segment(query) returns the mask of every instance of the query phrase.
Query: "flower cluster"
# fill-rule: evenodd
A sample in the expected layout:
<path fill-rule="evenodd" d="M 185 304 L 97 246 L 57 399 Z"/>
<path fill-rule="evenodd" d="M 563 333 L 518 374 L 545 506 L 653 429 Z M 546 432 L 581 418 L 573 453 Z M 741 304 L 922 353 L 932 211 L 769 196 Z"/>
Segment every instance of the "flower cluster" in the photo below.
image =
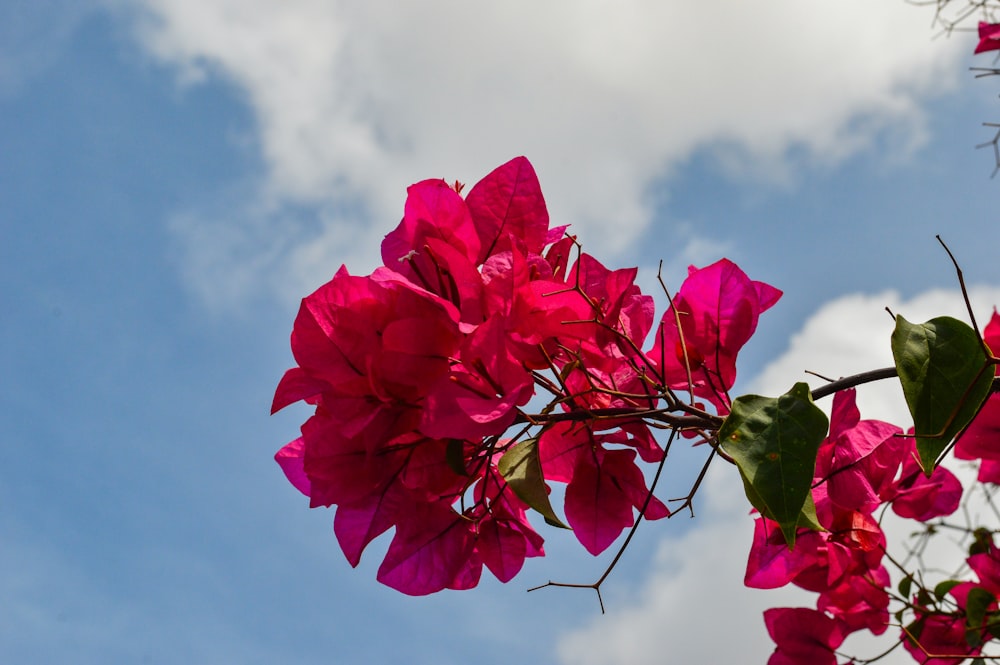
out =
<path fill-rule="evenodd" d="M 317 506 L 335 506 L 334 533 L 347 559 L 355 567 L 372 540 L 393 532 L 376 577 L 396 590 L 415 595 L 476 586 L 485 568 L 504 583 L 516 576 L 528 558 L 544 555 L 543 540 L 527 517 L 532 509 L 554 526 L 568 526 L 587 551 L 599 555 L 640 518 L 669 518 L 671 511 L 654 494 L 639 463 L 663 464 L 675 434 L 709 445 L 705 466 L 682 505 L 689 506 L 709 463 L 721 457 L 736 465 L 758 514 L 744 584 L 765 589 L 793 584 L 818 595 L 815 608 L 773 608 L 763 615 L 776 646 L 769 665 L 834 664 L 843 640 L 856 631 L 887 632 L 893 599 L 903 644 L 918 662 L 941 663 L 979 654 L 984 642 L 1000 635 L 1000 555 L 988 531 L 978 531 L 967 562 L 977 581 L 947 580 L 931 590 L 907 571 L 897 594 L 891 589 L 886 539 L 880 520 L 886 509 L 923 524 L 953 514 L 962 502 L 962 485 L 937 459 L 956 432 L 955 456 L 979 461 L 979 481 L 1000 484 L 1000 394 L 989 392 L 1000 345 L 1000 316 L 996 312 L 982 335 L 946 316 L 918 325 L 898 317 L 892 353 L 921 437 L 885 422 L 861 419 L 852 387 L 835 393 L 829 421 L 801 382 L 780 398 L 729 395 L 736 379 L 736 358 L 780 293 L 725 259 L 701 268 L 693 268 L 658 321 L 653 300 L 636 286 L 637 268 L 611 270 L 583 251 L 564 225 L 552 229 L 535 171 L 522 156 L 495 169 L 463 196 L 462 184 L 428 179 L 408 188 L 402 222 L 382 241 L 382 265 L 366 276 L 351 275 L 345 267 L 302 302 L 290 339 L 296 366 L 286 372 L 275 391 L 272 413 L 302 400 L 314 409 L 296 437 L 274 456 L 290 482 Z M 553 482 L 564 485 L 562 519 L 549 501 Z M 918 420 L 912 408 L 928 395 L 935 420 Z M 658 428 L 671 431 L 665 449 L 653 434 Z"/>
<path fill-rule="evenodd" d="M 781 292 L 749 278 L 728 259 L 691 272 L 670 307 L 657 324 L 652 299 L 635 285 L 636 269 L 611 270 L 581 250 L 565 227 L 552 228 L 532 164 L 521 156 L 497 168 L 463 196 L 461 184 L 429 179 L 409 187 L 402 221 L 382 242 L 383 265 L 367 276 L 353 276 L 343 266 L 329 282 L 303 300 L 290 340 L 297 366 L 287 371 L 276 390 L 272 411 L 302 400 L 316 408 L 295 439 L 275 455 L 290 482 L 310 498 L 311 507 L 336 505 L 334 532 L 349 562 L 356 566 L 369 542 L 391 529 L 395 531 L 377 575 L 380 581 L 410 595 L 476 586 L 484 566 L 504 583 L 518 573 L 526 558 L 543 555 L 543 540 L 525 517 L 529 507 L 558 522 L 547 498 L 550 482 L 565 483 L 565 519 L 583 546 L 596 556 L 635 522 L 637 510 L 650 520 L 669 516 L 667 507 L 652 495 L 637 461 L 659 463 L 665 452 L 650 430 L 655 421 L 709 423 L 719 419 L 694 402 L 705 399 L 722 415 L 728 410 L 737 354 L 755 330 L 760 313 L 775 304 Z M 533 414 L 526 407 L 537 393 L 548 402 Z M 690 400 L 679 400 L 676 390 L 688 391 Z M 651 349 L 642 348 L 655 327 Z"/>
<path fill-rule="evenodd" d="M 795 616 L 795 623 L 808 626 L 809 634 L 824 635 L 826 640 L 810 639 L 816 663 L 836 663 L 833 652 L 847 634 L 863 629 L 879 635 L 888 628 L 890 575 L 883 564 L 886 540 L 875 513 L 885 503 L 901 516 L 922 521 L 953 513 L 959 506 L 962 486 L 951 472 L 940 466 L 927 478 L 917 464 L 914 439 L 900 436 L 900 428 L 880 421 L 860 419 L 853 389 L 837 393 L 833 403 L 830 433 L 819 449 L 812 494 L 819 529 L 801 528 L 794 550 L 787 547 L 778 527 L 765 517 L 758 517 L 745 580 L 747 587 L 776 588 L 790 583 L 819 594 L 816 611 L 806 608 L 777 608 L 769 611 L 768 629 L 778 645 L 770 664 L 793 662 L 788 654 L 802 650 L 801 637 L 769 627 L 784 622 L 783 615 Z"/>
<path fill-rule="evenodd" d="M 744 583 L 751 588 L 776 588 L 790 583 L 819 594 L 816 608 L 775 608 L 765 612 L 765 623 L 777 647 L 768 665 L 780 665 L 805 662 L 836 665 L 835 651 L 849 634 L 863 629 L 881 635 L 889 626 L 890 576 L 884 564 L 886 540 L 875 513 L 888 506 L 900 517 L 924 522 L 956 512 L 964 491 L 956 476 L 940 465 L 927 477 L 919 467 L 913 436 L 903 436 L 899 428 L 884 422 L 860 419 L 853 389 L 837 393 L 834 400 L 829 435 L 820 447 L 811 496 L 821 530 L 801 528 L 794 550 L 788 548 L 775 523 L 758 516 Z M 915 620 L 902 630 L 901 641 L 918 663 L 954 663 L 957 656 L 978 656 L 981 644 L 991 637 L 988 613 L 997 614 L 996 596 L 1000 593 L 1000 556 L 988 536 L 979 535 L 987 541 L 966 562 L 979 577 L 979 583 L 955 582 L 938 589 L 938 595 L 921 592 L 911 599 Z M 956 458 L 980 461 L 979 481 L 1000 483 L 1000 394 L 993 393 L 955 444 Z M 1000 316 L 996 312 L 983 334 L 989 348 L 1000 348 Z M 989 593 L 970 628 L 968 604 L 970 594 Z M 943 604 L 945 594 L 951 595 L 951 606 Z"/>

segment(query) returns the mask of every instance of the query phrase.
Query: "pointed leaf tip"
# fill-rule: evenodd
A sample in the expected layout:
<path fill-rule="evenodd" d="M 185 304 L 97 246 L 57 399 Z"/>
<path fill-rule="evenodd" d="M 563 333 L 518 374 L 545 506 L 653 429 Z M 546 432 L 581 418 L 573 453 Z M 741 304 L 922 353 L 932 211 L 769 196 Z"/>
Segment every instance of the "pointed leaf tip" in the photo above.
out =
<path fill-rule="evenodd" d="M 813 402 L 808 385 L 800 382 L 795 384 L 789 392 L 777 398 L 748 395 L 734 399 L 732 411 L 718 432 L 722 449 L 733 458 L 743 478 L 748 499 L 761 513 L 777 522 L 790 548 L 794 546 L 797 526 L 815 524 L 815 508 L 808 502 L 818 449 L 827 432 L 828 418 Z"/>
<path fill-rule="evenodd" d="M 921 324 L 914 324 L 897 315 L 891 343 L 894 360 L 909 410 L 913 418 L 917 449 L 921 466 L 928 477 L 933 471 L 937 461 L 952 439 L 970 422 L 989 393 L 996 367 L 988 364 L 978 337 L 970 326 L 952 317 L 938 317 Z"/>
<path fill-rule="evenodd" d="M 517 496 L 529 506 L 543 516 L 546 522 L 552 526 L 569 529 L 554 512 L 548 497 L 548 490 L 543 476 L 537 438 L 528 438 L 514 445 L 502 455 L 497 465 L 498 471 Z"/>

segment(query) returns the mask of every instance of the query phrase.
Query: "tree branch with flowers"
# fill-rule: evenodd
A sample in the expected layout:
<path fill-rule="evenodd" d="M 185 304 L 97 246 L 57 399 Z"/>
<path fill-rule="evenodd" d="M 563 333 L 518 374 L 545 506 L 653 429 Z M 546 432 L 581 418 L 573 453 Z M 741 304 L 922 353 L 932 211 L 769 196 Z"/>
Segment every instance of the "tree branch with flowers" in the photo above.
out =
<path fill-rule="evenodd" d="M 334 507 L 334 533 L 349 563 L 356 567 L 370 542 L 393 531 L 377 579 L 410 596 L 476 587 L 485 569 L 503 583 L 515 578 L 528 558 L 544 555 L 544 540 L 530 514 L 554 528 L 570 529 L 589 554 L 600 555 L 628 532 L 604 574 L 592 584 L 550 581 L 542 586 L 585 587 L 599 592 L 642 520 L 655 521 L 690 511 L 710 465 L 731 465 L 756 515 L 744 582 L 763 590 L 792 584 L 816 594 L 815 607 L 773 608 L 764 613 L 764 626 L 776 644 L 768 665 L 871 663 L 902 647 L 919 663 L 1000 662 L 1000 586 L 999 511 L 992 505 L 993 489 L 1000 484 L 1000 393 L 994 376 L 1000 348 L 1000 314 L 980 330 L 967 297 L 969 323 L 945 316 L 914 324 L 891 312 L 894 366 L 810 386 L 800 381 L 778 396 L 733 395 L 739 354 L 782 291 L 751 278 L 727 258 L 690 271 L 676 293 L 660 282 L 670 304 L 657 318 L 653 299 L 636 285 L 637 268 L 610 269 L 586 252 L 566 226 L 551 226 L 540 185 L 530 161 L 520 156 L 495 169 L 463 195 L 463 185 L 433 178 L 408 188 L 402 221 L 381 243 L 382 266 L 362 277 L 343 268 L 302 302 L 290 339 L 296 366 L 284 373 L 273 398 L 272 413 L 302 400 L 315 409 L 298 436 L 275 455 L 288 480 L 316 507 Z M 913 421 L 906 427 L 860 417 L 854 387 L 881 379 L 899 381 Z M 673 447 L 682 443 L 706 450 L 686 496 L 672 503 L 657 497 L 656 485 Z M 944 534 L 957 535 L 965 564 L 945 576 L 926 567 L 921 556 L 926 544 Z M 864 632 L 888 636 L 886 650 L 864 659 L 839 652 L 848 634 Z M 915 537 L 899 551 L 890 548 L 882 526 L 889 511 L 917 525 Z M 978 464 L 978 477 L 967 488 L 943 465 L 952 456 Z M 990 27 L 980 29 L 980 51 L 1000 46 Z M 814 402 L 833 396 L 829 418 Z M 551 498 L 553 485 L 565 486 L 561 506 Z M 989 509 L 984 515 L 970 508 L 974 496 Z M 949 251 L 963 289 L 963 273 Z"/>
<path fill-rule="evenodd" d="M 553 527 L 570 528 L 588 553 L 601 554 L 641 519 L 659 520 L 691 508 L 707 467 L 721 459 L 735 467 L 758 514 L 745 577 L 746 585 L 765 589 L 794 584 L 818 594 L 816 608 L 776 608 L 765 613 L 765 625 L 778 645 L 772 662 L 831 662 L 845 635 L 862 629 L 881 634 L 890 627 L 890 604 L 897 603 L 898 642 L 913 652 L 979 654 L 996 619 L 1000 577 L 989 578 L 1000 557 L 990 538 L 980 537 L 968 564 L 981 578 L 947 589 L 925 586 L 920 572 L 899 567 L 907 588 L 892 592 L 888 567 L 894 565 L 877 514 L 885 509 L 924 524 L 955 512 L 963 495 L 960 482 L 939 462 L 957 434 L 956 456 L 981 460 L 980 481 L 1000 482 L 1000 398 L 992 388 L 996 359 L 988 349 L 1000 347 L 1000 315 L 983 330 L 944 316 L 916 325 L 897 315 L 892 345 L 896 366 L 811 389 L 803 381 L 779 396 L 732 396 L 738 354 L 782 292 L 750 277 L 727 259 L 691 271 L 657 322 L 652 298 L 635 285 L 636 268 L 610 270 L 584 251 L 565 227 L 551 228 L 539 184 L 529 160 L 519 157 L 494 170 L 462 197 L 462 185 L 431 179 L 409 187 L 402 223 L 382 242 L 383 266 L 366 276 L 353 276 L 344 268 L 302 303 L 291 337 L 296 365 L 280 380 L 272 410 L 303 400 L 316 407 L 300 435 L 275 456 L 288 478 L 315 506 L 336 506 L 333 529 L 348 561 L 356 566 L 369 542 L 394 529 L 377 579 L 404 593 L 415 595 L 475 587 L 485 569 L 505 583 L 518 574 L 527 558 L 544 555 L 543 538 L 527 517 L 533 511 Z M 649 487 L 641 465 L 655 465 L 657 475 L 680 440 L 707 447 L 706 461 L 683 502 L 672 510 Z M 853 386 L 898 375 L 917 431 L 859 417 Z M 549 498 L 554 482 L 566 486 L 561 512 Z M 834 390 L 830 419 L 813 403 Z M 599 589 L 611 568 L 595 584 L 548 583 Z"/>

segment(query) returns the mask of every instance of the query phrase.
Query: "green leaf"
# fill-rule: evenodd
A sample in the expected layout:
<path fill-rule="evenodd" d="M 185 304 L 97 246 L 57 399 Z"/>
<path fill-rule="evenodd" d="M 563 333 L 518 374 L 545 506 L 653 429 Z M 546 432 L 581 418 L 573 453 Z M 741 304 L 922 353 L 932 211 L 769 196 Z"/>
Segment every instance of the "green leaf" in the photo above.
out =
<path fill-rule="evenodd" d="M 547 523 L 553 526 L 569 529 L 555 514 L 548 497 L 548 488 L 544 481 L 539 454 L 537 438 L 530 438 L 517 443 L 502 455 L 497 465 L 499 471 L 515 494 L 530 507 L 542 515 Z"/>
<path fill-rule="evenodd" d="M 968 549 L 969 556 L 988 552 L 994 545 L 992 531 L 983 527 L 979 527 L 974 530 L 973 534 L 974 538 Z"/>
<path fill-rule="evenodd" d="M 913 579 L 912 575 L 908 575 L 901 579 L 897 587 L 899 594 L 905 598 L 909 598 L 910 592 L 912 587 Z"/>
<path fill-rule="evenodd" d="M 819 522 L 814 501 L 810 492 L 807 497 L 798 516 L 797 527 L 806 528 L 815 531 L 827 531 Z M 767 518 L 777 521 L 765 504 L 763 500 L 753 487 L 748 481 L 746 477 L 741 473 L 741 478 L 743 482 L 745 493 L 751 504 Z"/>
<path fill-rule="evenodd" d="M 987 614 L 986 619 L 986 630 L 993 638 L 1000 638 L 1000 612 L 995 610 Z"/>
<path fill-rule="evenodd" d="M 796 383 L 789 392 L 777 398 L 748 395 L 734 399 L 731 412 L 718 431 L 721 448 L 736 462 L 743 479 L 748 499 L 761 513 L 778 522 L 789 548 L 794 547 L 796 529 L 802 520 L 815 523 L 815 506 L 810 517 L 807 513 L 807 502 L 814 473 L 817 451 L 827 432 L 828 418 L 813 402 L 807 383 Z"/>
<path fill-rule="evenodd" d="M 446 445 L 445 458 L 447 464 L 452 471 L 461 476 L 469 476 L 468 472 L 466 468 L 464 456 L 464 448 L 465 442 L 460 439 L 450 439 Z"/>
<path fill-rule="evenodd" d="M 958 580 L 946 580 L 937 584 L 934 589 L 934 594 L 938 601 L 941 601 L 947 593 L 960 583 Z"/>
<path fill-rule="evenodd" d="M 965 610 L 966 614 L 966 624 L 969 629 L 966 635 L 968 640 L 974 638 L 980 641 L 974 644 L 970 641 L 970 646 L 977 646 L 982 641 L 978 631 L 982 626 L 989 606 L 997 600 L 994 595 L 982 587 L 973 587 L 969 592 L 967 597 Z"/>
<path fill-rule="evenodd" d="M 913 324 L 898 315 L 891 342 L 895 363 L 909 410 L 913 418 L 920 464 L 927 476 L 931 474 L 938 458 L 952 439 L 970 422 L 989 393 L 995 370 L 987 361 L 978 337 L 970 326 L 952 317 L 939 317 L 922 324 Z"/>

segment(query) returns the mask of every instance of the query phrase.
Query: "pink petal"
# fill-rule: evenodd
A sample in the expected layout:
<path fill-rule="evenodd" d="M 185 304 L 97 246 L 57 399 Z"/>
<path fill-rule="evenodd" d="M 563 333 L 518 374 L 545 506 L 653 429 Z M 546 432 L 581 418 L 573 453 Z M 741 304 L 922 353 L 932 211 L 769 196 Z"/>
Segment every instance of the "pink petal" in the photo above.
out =
<path fill-rule="evenodd" d="M 597 464 L 592 454 L 585 452 L 579 456 L 572 480 L 567 487 L 565 497 L 565 511 L 566 517 L 577 538 L 591 554 L 596 556 L 606 549 L 625 529 L 634 523 L 633 503 L 617 484 L 611 473 Z"/>
<path fill-rule="evenodd" d="M 271 409 L 271 415 L 295 402 L 312 398 L 330 387 L 328 383 L 310 376 L 298 366 L 286 371 L 279 383 L 274 396 Z"/>
<path fill-rule="evenodd" d="M 960 459 L 981 459 L 995 461 L 1000 461 L 1000 393 L 991 393 L 978 413 L 966 429 L 957 439 L 955 447 L 955 455 Z"/>
<path fill-rule="evenodd" d="M 334 532 L 347 560 L 354 568 L 358 565 L 363 551 L 371 541 L 392 527 L 409 502 L 414 498 L 393 484 L 386 491 L 372 494 L 358 502 L 339 506 L 336 511 L 334 522 Z"/>
<path fill-rule="evenodd" d="M 795 550 L 789 550 L 776 523 L 759 516 L 755 521 L 755 528 L 753 542 L 750 550 L 744 584 L 749 588 L 768 589 L 779 588 L 791 582 L 798 574 L 819 562 L 819 549 L 823 544 L 823 536 L 819 533 L 811 531 L 800 534 L 797 538 Z"/>
<path fill-rule="evenodd" d="M 418 503 L 410 508 L 405 519 L 397 523 L 396 532 L 377 574 L 377 580 L 408 595 L 426 595 L 454 586 L 468 587 L 478 580 L 482 564 L 478 565 L 478 571 L 466 569 L 473 555 L 474 541 L 469 529 L 470 523 L 452 509 L 446 501 Z"/>
<path fill-rule="evenodd" d="M 842 644 L 848 632 L 842 623 L 818 611 L 806 608 L 773 608 L 764 612 L 764 619 L 768 632 L 777 645 L 775 653 L 768 662 L 769 665 L 780 663 L 819 665 L 837 665 L 834 650 Z"/>
<path fill-rule="evenodd" d="M 482 263 L 491 254 L 509 249 L 512 237 L 521 241 L 529 253 L 539 254 L 547 243 L 549 218 L 538 180 L 532 165 L 525 157 L 517 157 L 494 170 L 474 186 L 467 196 L 466 201 L 481 240 L 481 249 L 477 263 Z"/>
<path fill-rule="evenodd" d="M 276 454 L 275 458 L 289 482 L 304 495 L 310 496 L 311 484 L 304 470 L 304 439 L 300 437 L 283 446 Z"/>
<path fill-rule="evenodd" d="M 1000 24 L 992 24 L 980 22 L 978 26 L 980 41 L 974 51 L 975 54 L 993 50 L 1000 50 Z"/>
<path fill-rule="evenodd" d="M 511 580 L 521 569 L 528 551 L 528 546 L 525 536 L 516 528 L 507 523 L 490 518 L 485 518 L 479 525 L 479 532 L 476 547 L 484 563 L 493 575 L 500 581 L 505 583 Z"/>
<path fill-rule="evenodd" d="M 381 249 L 384 265 L 413 278 L 418 278 L 406 257 L 413 257 L 412 252 L 421 259 L 417 260 L 418 269 L 424 275 L 433 265 L 424 254 L 424 248 L 429 238 L 440 239 L 459 251 L 471 261 L 475 261 L 480 252 L 480 241 L 466 203 L 458 193 L 443 180 L 435 179 L 416 183 L 408 188 L 403 219 L 397 227 L 384 238 Z"/>

